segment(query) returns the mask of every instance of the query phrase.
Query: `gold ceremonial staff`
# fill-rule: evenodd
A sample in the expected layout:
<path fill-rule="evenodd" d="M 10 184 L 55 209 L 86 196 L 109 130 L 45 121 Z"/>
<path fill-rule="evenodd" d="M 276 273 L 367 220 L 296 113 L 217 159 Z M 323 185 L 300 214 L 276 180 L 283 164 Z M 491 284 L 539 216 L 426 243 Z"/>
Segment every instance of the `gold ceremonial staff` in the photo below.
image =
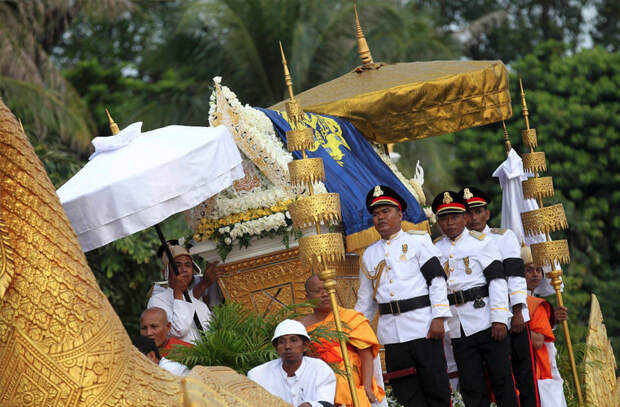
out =
<path fill-rule="evenodd" d="M 536 129 L 530 127 L 526 102 L 522 84 L 520 79 L 520 90 L 526 129 L 522 131 L 523 144 L 530 147 L 530 153 L 523 154 L 523 164 L 524 170 L 534 173 L 535 177 L 522 182 L 524 199 L 534 199 L 538 201 L 539 209 L 522 213 L 521 217 L 525 233 L 529 235 L 545 234 L 546 242 L 532 244 L 531 249 L 534 265 L 539 268 L 550 264 L 552 270 L 545 275 L 549 278 L 555 291 L 558 305 L 563 306 L 562 294 L 560 290 L 562 283 L 562 270 L 556 270 L 556 262 L 567 265 L 570 261 L 570 255 L 567 240 L 561 240 L 551 241 L 549 233 L 567 228 L 568 225 L 562 203 L 544 207 L 542 199 L 553 196 L 554 192 L 552 177 L 539 177 L 539 172 L 546 171 L 546 161 L 544 152 L 535 152 L 534 149 L 537 145 Z M 576 367 L 567 321 L 565 319 L 562 323 L 578 401 L 580 407 L 584 406 L 579 379 Z"/>
<path fill-rule="evenodd" d="M 336 285 L 335 277 L 336 269 L 328 267 L 328 262 L 342 261 L 345 257 L 343 237 L 340 233 L 320 233 L 320 223 L 328 223 L 341 220 L 341 215 L 339 194 L 335 193 L 314 194 L 313 187 L 314 182 L 325 180 L 325 173 L 322 158 L 307 158 L 305 150 L 313 147 L 315 143 L 312 129 L 305 126 L 303 122 L 304 113 L 299 103 L 295 100 L 292 88 L 292 82 L 281 42 L 280 45 L 284 75 L 290 98 L 286 105 L 287 114 L 292 124 L 292 130 L 286 132 L 287 142 L 287 147 L 290 152 L 301 150 L 303 159 L 290 161 L 288 165 L 291 183 L 304 185 L 308 187 L 309 195 L 302 196 L 294 202 L 289 205 L 289 211 L 294 225 L 299 228 L 314 225 L 316 229 L 316 235 L 303 237 L 299 241 L 300 258 L 305 261 L 322 270 L 317 273 L 329 294 L 336 328 L 340 335 L 339 340 L 352 399 L 354 407 L 360 407 L 357 395 L 343 329 L 339 315 L 335 289 Z"/>

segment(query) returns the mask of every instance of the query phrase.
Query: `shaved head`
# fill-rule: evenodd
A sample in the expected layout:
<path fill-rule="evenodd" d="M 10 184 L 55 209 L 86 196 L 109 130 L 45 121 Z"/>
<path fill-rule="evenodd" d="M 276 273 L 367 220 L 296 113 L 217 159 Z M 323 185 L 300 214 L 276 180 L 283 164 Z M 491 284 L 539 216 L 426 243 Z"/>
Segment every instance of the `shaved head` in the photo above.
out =
<path fill-rule="evenodd" d="M 315 274 L 313 274 L 306 280 L 305 285 L 305 289 L 306 293 L 308 293 L 312 284 L 312 283 L 315 279 L 320 281 L 319 277 Z"/>
<path fill-rule="evenodd" d="M 157 347 L 162 347 L 168 342 L 168 334 L 172 324 L 168 321 L 166 311 L 158 307 L 154 307 L 145 310 L 140 317 L 140 334 L 152 339 L 155 343 Z"/>
<path fill-rule="evenodd" d="M 156 316 L 162 319 L 162 323 L 166 324 L 168 321 L 166 312 L 164 309 L 157 307 L 153 307 L 145 310 L 141 315 L 140 320 L 142 321 L 145 317 L 149 316 L 156 317 Z"/>

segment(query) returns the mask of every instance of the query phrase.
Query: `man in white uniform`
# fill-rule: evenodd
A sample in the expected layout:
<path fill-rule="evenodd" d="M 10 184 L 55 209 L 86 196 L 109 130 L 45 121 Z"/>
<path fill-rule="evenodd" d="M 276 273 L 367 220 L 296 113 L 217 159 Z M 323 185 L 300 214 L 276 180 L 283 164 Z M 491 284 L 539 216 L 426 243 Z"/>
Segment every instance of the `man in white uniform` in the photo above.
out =
<path fill-rule="evenodd" d="M 207 329 L 211 313 L 206 303 L 201 299 L 209 286 L 215 282 L 216 278 L 214 271 L 216 263 L 212 263 L 207 266 L 203 278 L 193 284 L 193 275 L 195 267 L 190 254 L 183 246 L 173 245 L 169 247 L 179 273 L 178 277 L 171 270 L 168 274 L 169 287 L 160 289 L 149 300 L 147 308 L 157 307 L 165 310 L 171 327 L 168 335 L 186 342 L 195 343 L 200 337 L 195 318 L 199 320 L 202 329 Z M 183 293 L 188 290 L 191 302 L 185 301 Z M 168 267 L 168 258 L 164 253 L 163 257 L 164 265 Z"/>
<path fill-rule="evenodd" d="M 512 363 L 513 373 L 518 390 L 521 407 L 540 407 L 540 400 L 535 373 L 531 336 L 528 322 L 530 318 L 527 306 L 527 287 L 523 261 L 521 257 L 521 245 L 515 234 L 509 229 L 490 228 L 487 224 L 491 216 L 488 206 L 489 198 L 482 190 L 471 186 L 459 191 L 459 195 L 467 202 L 469 210 L 468 229 L 483 233 L 494 240 L 502 255 L 504 270 L 506 276 L 509 296 L 509 303 L 513 315 L 510 325 L 510 340 L 512 351 Z"/>
<path fill-rule="evenodd" d="M 450 407 L 449 383 L 442 340 L 444 336 L 444 320 L 451 316 L 447 298 L 446 278 L 438 258 L 441 254 L 433 245 L 427 232 L 404 232 L 401 228 L 403 213 L 406 209 L 406 202 L 392 189 L 383 185 L 378 185 L 369 191 L 366 200 L 367 209 L 373 214 L 373 223 L 381 239 L 368 247 L 361 258 L 360 285 L 355 310 L 362 313 L 371 321 L 376 312 L 380 314 L 377 331 L 379 342 L 384 345 L 387 374 L 395 396 L 403 406 L 432 407 Z"/>
<path fill-rule="evenodd" d="M 333 407 L 336 388 L 336 378 L 331 368 L 320 359 L 303 356 L 308 349 L 311 340 L 303 324 L 298 321 L 290 320 L 284 320 L 276 327 L 272 342 L 280 358 L 267 362 L 252 369 L 246 374 L 249 378 L 260 385 L 272 394 L 297 407 Z"/>
<path fill-rule="evenodd" d="M 447 275 L 448 295 L 453 317 L 448 320 L 449 329 L 454 355 L 459 372 L 459 385 L 466 407 L 486 407 L 490 404 L 485 375 L 485 364 L 488 371 L 492 389 L 499 407 L 518 407 L 519 403 L 513 381 L 510 359 L 510 344 L 507 335 L 507 325 L 511 314 L 508 308 L 507 285 L 503 270 L 501 253 L 492 239 L 479 232 L 471 231 L 466 229 L 467 204 L 456 192 L 444 191 L 434 198 L 432 208 L 438 219 L 438 223 L 444 234 L 435 243 L 441 252 L 441 262 Z"/>

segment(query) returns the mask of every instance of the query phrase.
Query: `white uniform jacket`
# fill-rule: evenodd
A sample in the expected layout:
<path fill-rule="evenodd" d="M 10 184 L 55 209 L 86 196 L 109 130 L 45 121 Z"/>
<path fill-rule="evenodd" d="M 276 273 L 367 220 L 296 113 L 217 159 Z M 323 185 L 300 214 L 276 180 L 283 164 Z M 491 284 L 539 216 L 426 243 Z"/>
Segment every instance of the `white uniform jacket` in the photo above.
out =
<path fill-rule="evenodd" d="M 387 240 L 381 239 L 367 248 L 362 256 L 359 279 L 360 283 L 355 309 L 372 321 L 380 303 L 387 303 L 398 300 L 404 300 L 420 296 L 429 295 L 431 305 L 395 315 L 390 314 L 380 315 L 378 323 L 377 334 L 380 343 L 385 344 L 401 343 L 416 339 L 425 338 L 428 333 L 432 319 L 438 317 L 449 318 L 451 314 L 447 298 L 447 289 L 445 276 L 438 261 L 441 254 L 433 245 L 429 235 L 422 232 L 405 232 L 401 230 Z M 374 281 L 378 286 L 375 299 L 373 299 L 373 284 L 366 274 L 366 272 L 372 277 L 376 277 L 382 261 L 385 265 L 379 281 Z"/>
<path fill-rule="evenodd" d="M 171 328 L 168 335 L 187 342 L 194 343 L 201 337 L 193 319 L 194 312 L 196 312 L 204 330 L 207 329 L 211 315 L 209 308 L 203 301 L 194 297 L 191 287 L 188 291 L 191 303 L 187 302 L 183 299 L 179 300 L 174 298 L 174 292 L 172 288 L 161 289 L 148 300 L 147 308 L 157 307 L 165 310 L 167 315 L 168 320 L 171 324 Z"/>
<path fill-rule="evenodd" d="M 530 318 L 527 306 L 527 287 L 524 272 L 524 265 L 521 256 L 521 246 L 515 234 L 509 229 L 504 229 L 490 228 L 487 224 L 482 233 L 492 238 L 499 249 L 502 256 L 505 274 L 507 278 L 507 284 L 508 288 L 510 309 L 518 304 L 522 304 L 522 314 L 524 322 L 528 322 Z"/>
<path fill-rule="evenodd" d="M 186 366 L 182 364 L 168 359 L 164 357 L 162 357 L 159 362 L 159 367 L 166 370 L 175 375 L 180 376 L 186 376 L 191 372 Z"/>
<path fill-rule="evenodd" d="M 499 250 L 491 238 L 481 233 L 471 232 L 466 228 L 454 241 L 443 235 L 434 242 L 441 252 L 440 260 L 448 276 L 447 282 L 449 294 L 489 284 L 489 297 L 482 298 L 485 305 L 481 308 L 474 308 L 474 300 L 458 306 L 451 306 L 453 317 L 448 320 L 449 332 L 452 339 L 461 337 L 460 327 L 462 326 L 464 333 L 468 336 L 491 327 L 491 322 L 499 322 L 508 326 L 508 320 L 512 315 L 508 307 L 507 283 L 503 273 L 502 258 Z M 486 271 L 491 279 L 487 284 Z"/>
<path fill-rule="evenodd" d="M 331 368 L 320 359 L 304 356 L 301 365 L 295 372 L 295 376 L 289 377 L 282 367 L 282 362 L 280 358 L 267 362 L 252 369 L 247 373 L 247 377 L 257 383 L 271 393 L 296 407 L 305 402 L 310 403 L 312 407 L 322 407 L 319 401 L 334 403 L 336 387 L 336 378 Z"/>

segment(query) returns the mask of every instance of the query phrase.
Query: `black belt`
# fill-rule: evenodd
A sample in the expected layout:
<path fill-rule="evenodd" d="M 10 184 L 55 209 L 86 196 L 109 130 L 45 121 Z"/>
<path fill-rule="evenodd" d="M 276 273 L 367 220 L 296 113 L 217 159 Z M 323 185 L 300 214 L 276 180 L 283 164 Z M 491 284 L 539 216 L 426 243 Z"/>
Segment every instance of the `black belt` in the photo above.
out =
<path fill-rule="evenodd" d="M 388 314 L 398 315 L 398 314 L 406 312 L 420 308 L 426 307 L 431 305 L 429 295 L 425 295 L 403 300 L 393 301 L 387 303 L 382 303 L 378 304 L 379 308 L 379 312 L 381 315 Z"/>
<path fill-rule="evenodd" d="M 450 305 L 462 305 L 467 302 L 489 296 L 488 285 L 476 287 L 467 290 L 461 291 L 456 292 L 448 295 L 448 298 Z"/>

